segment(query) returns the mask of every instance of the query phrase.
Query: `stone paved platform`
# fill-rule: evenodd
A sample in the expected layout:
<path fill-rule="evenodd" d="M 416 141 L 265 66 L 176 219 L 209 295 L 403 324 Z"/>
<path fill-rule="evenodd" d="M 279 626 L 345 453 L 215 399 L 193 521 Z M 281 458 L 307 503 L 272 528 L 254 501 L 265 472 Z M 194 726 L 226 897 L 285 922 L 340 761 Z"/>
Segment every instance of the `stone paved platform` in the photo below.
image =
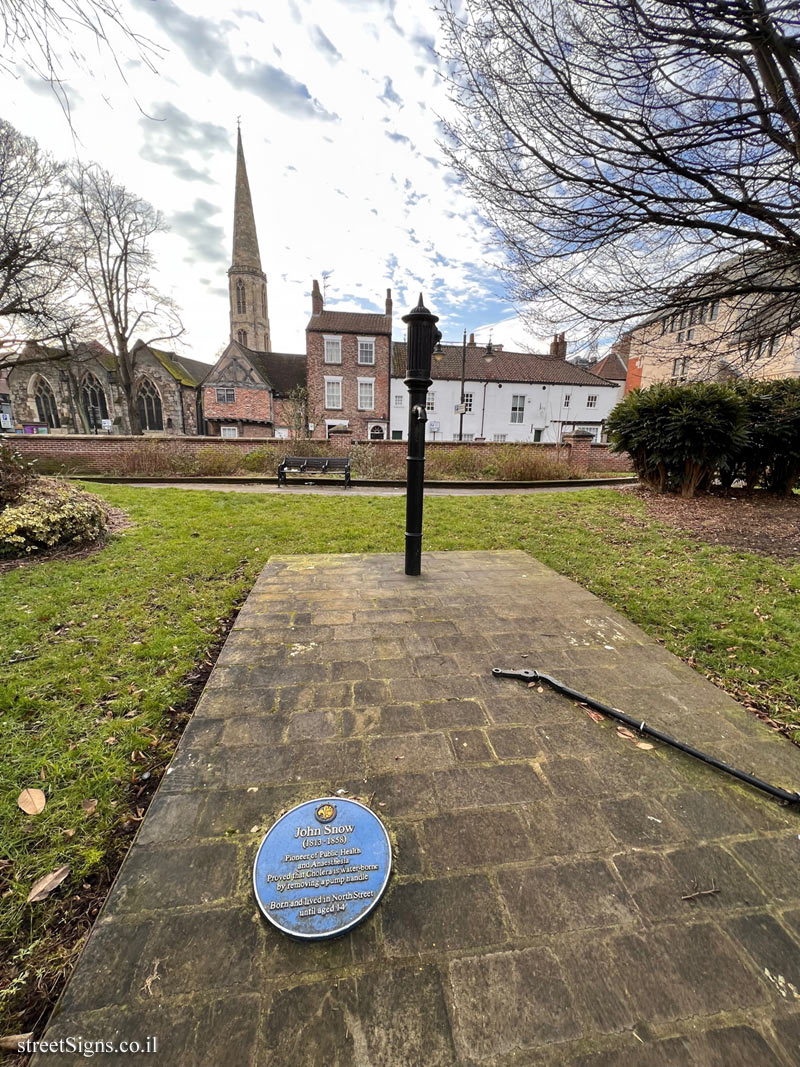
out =
<path fill-rule="evenodd" d="M 800 815 L 675 751 L 642 749 L 561 696 L 490 676 L 491 666 L 536 667 L 787 788 L 800 787 L 800 753 L 592 595 L 520 552 L 424 553 L 422 578 L 405 578 L 398 555 L 279 557 L 266 566 L 241 613 L 46 1035 L 159 1040 L 159 1055 L 133 1058 L 175 1067 L 336 1067 L 526 1065 L 757 1067 L 800 1064 Z M 296 944 L 261 920 L 251 893 L 251 867 L 259 839 L 281 811 L 300 801 L 341 789 L 368 800 L 387 824 L 395 843 L 395 870 L 382 903 L 363 926 L 338 941 Z M 88 1062 L 79 1055 L 40 1056 L 36 1064 Z M 125 1057 L 96 1055 L 90 1062 L 119 1064 Z"/>

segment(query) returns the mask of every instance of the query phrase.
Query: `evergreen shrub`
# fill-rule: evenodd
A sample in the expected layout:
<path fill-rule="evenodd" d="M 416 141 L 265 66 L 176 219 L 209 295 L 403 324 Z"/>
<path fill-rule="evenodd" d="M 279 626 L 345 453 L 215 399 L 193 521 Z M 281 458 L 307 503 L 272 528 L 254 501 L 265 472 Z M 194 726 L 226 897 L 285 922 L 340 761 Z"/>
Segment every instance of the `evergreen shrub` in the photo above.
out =
<path fill-rule="evenodd" d="M 687 497 L 710 487 L 715 478 L 727 489 L 739 478 L 751 489 L 761 484 L 771 491 L 786 496 L 800 480 L 800 379 L 786 379 L 773 381 L 751 381 L 729 384 L 700 382 L 686 385 L 659 384 L 629 393 L 611 413 L 606 423 L 612 450 L 628 452 L 640 480 L 661 492 L 672 491 Z"/>
<path fill-rule="evenodd" d="M 22 491 L 15 503 L 7 506 L 0 511 L 0 558 L 24 556 L 60 545 L 85 543 L 96 540 L 106 527 L 106 513 L 100 498 L 69 484 L 52 479 L 36 478 Z"/>
<path fill-rule="evenodd" d="M 22 455 L 3 441 L 0 445 L 0 510 L 16 502 L 35 477 L 33 463 L 27 462 Z"/>

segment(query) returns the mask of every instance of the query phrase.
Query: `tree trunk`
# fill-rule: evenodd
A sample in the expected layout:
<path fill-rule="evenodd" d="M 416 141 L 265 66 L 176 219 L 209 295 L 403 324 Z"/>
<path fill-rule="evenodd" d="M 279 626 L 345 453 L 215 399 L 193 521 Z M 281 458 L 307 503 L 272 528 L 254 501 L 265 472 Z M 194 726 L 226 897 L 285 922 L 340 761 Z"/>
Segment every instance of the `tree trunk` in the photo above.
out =
<path fill-rule="evenodd" d="M 128 350 L 127 339 L 118 334 L 116 340 L 117 359 L 119 378 L 126 405 L 130 430 L 131 435 L 142 435 L 142 429 L 135 391 L 135 359 Z"/>

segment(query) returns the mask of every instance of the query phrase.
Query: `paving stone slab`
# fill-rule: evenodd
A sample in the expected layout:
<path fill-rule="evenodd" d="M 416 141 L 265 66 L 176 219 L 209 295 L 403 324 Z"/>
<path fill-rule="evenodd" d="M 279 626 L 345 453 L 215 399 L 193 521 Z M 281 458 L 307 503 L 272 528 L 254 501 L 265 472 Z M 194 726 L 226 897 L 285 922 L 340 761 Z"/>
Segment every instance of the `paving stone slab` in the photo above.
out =
<path fill-rule="evenodd" d="M 415 1067 L 667 1067 L 787 1067 L 800 1061 L 800 814 L 695 761 L 658 746 L 643 750 L 557 693 L 490 676 L 492 666 L 536 668 L 791 789 L 800 787 L 800 752 L 601 601 L 522 552 L 424 553 L 422 576 L 407 578 L 401 555 L 277 556 L 265 567 L 238 618 L 45 1036 L 123 1040 L 158 1035 L 158 1055 L 139 1059 L 177 1066 L 229 1064 L 246 1067 Z M 291 942 L 261 918 L 252 894 L 251 868 L 260 840 L 278 816 L 294 804 L 340 791 L 366 802 L 385 821 L 394 849 L 393 873 L 385 896 L 367 921 L 338 941 Z M 120 1057 L 99 1053 L 93 1063 L 118 1063 Z M 63 1054 L 58 1063 L 86 1062 L 84 1056 Z"/>

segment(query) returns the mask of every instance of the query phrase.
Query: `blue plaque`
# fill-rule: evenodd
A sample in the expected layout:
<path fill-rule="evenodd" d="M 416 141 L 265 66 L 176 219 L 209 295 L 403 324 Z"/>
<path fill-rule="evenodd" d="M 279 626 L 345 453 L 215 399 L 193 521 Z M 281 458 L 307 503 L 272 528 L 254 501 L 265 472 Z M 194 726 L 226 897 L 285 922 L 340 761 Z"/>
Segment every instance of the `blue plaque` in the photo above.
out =
<path fill-rule="evenodd" d="M 262 913 L 278 929 L 294 938 L 313 940 L 335 937 L 344 933 L 366 918 L 376 906 L 386 887 L 391 869 L 391 844 L 383 823 L 371 810 L 357 801 L 338 797 L 324 797 L 300 804 L 282 815 L 263 838 L 255 860 L 253 876 L 255 896 Z"/>

